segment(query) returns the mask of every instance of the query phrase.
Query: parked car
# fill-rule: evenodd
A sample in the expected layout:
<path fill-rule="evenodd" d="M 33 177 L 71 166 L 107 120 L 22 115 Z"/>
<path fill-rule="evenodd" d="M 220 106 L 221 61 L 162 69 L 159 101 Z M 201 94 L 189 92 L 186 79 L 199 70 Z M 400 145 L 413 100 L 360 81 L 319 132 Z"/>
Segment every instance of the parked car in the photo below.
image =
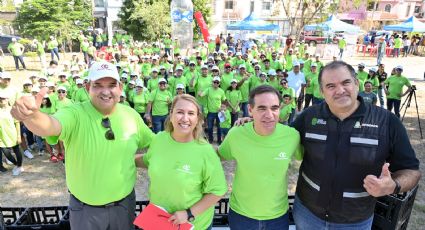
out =
<path fill-rule="evenodd" d="M 16 38 L 18 40 L 22 39 L 18 36 L 10 35 L 0 35 L 0 46 L 4 53 L 8 53 L 9 52 L 7 48 L 10 43 L 12 42 L 12 38 Z"/>
<path fill-rule="evenodd" d="M 305 43 L 310 45 L 313 46 L 319 44 L 325 44 L 328 39 L 329 39 L 333 42 L 331 43 L 337 43 L 338 41 L 336 34 L 326 33 L 322 31 L 304 31 L 306 32 L 302 32 L 300 38 L 302 41 L 303 39 Z"/>

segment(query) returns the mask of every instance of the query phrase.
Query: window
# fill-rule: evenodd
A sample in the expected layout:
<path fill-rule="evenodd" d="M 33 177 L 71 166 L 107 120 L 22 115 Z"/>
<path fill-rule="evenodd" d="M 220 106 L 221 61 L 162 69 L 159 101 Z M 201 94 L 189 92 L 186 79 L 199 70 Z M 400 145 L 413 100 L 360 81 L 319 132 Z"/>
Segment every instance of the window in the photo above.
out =
<path fill-rule="evenodd" d="M 105 6 L 104 1 L 105 0 L 94 0 L 94 3 L 95 7 L 104 7 Z"/>
<path fill-rule="evenodd" d="M 371 2 L 369 2 L 367 7 L 367 11 L 368 10 L 370 11 L 377 10 L 378 6 L 377 2 L 373 1 Z M 375 10 L 374 8 L 375 5 Z"/>
<path fill-rule="evenodd" d="M 234 2 L 232 1 L 229 0 L 225 1 L 225 9 L 228 10 L 233 10 L 234 8 Z"/>
<path fill-rule="evenodd" d="M 420 13 L 420 11 L 421 7 L 419 6 L 415 6 L 414 13 Z"/>
<path fill-rule="evenodd" d="M 385 9 L 383 9 L 387 12 L 390 12 L 391 10 L 391 4 L 387 4 L 386 6 L 385 4 Z"/>
<path fill-rule="evenodd" d="M 264 1 L 262 5 L 262 10 L 269 11 L 271 8 L 271 2 L 265 1 Z"/>

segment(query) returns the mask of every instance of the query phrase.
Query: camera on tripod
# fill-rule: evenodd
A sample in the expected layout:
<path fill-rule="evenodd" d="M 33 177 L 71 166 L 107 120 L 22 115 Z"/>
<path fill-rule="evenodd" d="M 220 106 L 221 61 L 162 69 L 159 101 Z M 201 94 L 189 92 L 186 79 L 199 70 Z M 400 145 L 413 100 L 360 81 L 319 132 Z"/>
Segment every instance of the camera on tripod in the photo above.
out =
<path fill-rule="evenodd" d="M 416 90 L 416 88 L 417 90 L 416 85 L 411 85 L 411 88 L 412 90 Z"/>

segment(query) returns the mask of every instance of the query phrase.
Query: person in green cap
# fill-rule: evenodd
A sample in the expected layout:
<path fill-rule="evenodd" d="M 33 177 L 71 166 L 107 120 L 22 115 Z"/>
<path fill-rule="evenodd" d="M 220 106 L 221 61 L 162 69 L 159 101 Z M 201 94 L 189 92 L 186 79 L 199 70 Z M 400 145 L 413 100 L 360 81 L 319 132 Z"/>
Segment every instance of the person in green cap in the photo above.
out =
<path fill-rule="evenodd" d="M 12 55 L 14 59 L 16 70 L 19 71 L 19 63 L 17 62 L 20 62 L 23 68 L 26 70 L 26 66 L 23 58 L 23 54 L 25 50 L 25 47 L 21 44 L 19 42 L 18 43 L 16 38 L 12 38 L 12 43 L 9 44 L 7 48 L 8 50 Z"/>
<path fill-rule="evenodd" d="M 65 162 L 65 169 L 67 185 L 70 195 L 69 207 L 70 213 L 70 229 L 107 229 L 126 230 L 134 228 L 133 222 L 135 217 L 135 195 L 134 188 L 136 181 L 136 173 L 135 156 L 136 152 L 149 146 L 153 137 L 151 130 L 146 126 L 138 113 L 130 107 L 118 103 L 123 87 L 119 80 L 119 75 L 115 65 L 107 62 L 94 62 L 89 71 L 88 77 L 90 81 L 86 87 L 90 95 L 90 101 L 79 103 L 63 108 L 51 116 L 40 112 L 40 105 L 44 96 L 49 88 L 42 88 L 36 96 L 24 96 L 18 99 L 12 108 L 11 113 L 14 118 L 20 121 L 36 135 L 47 137 L 50 143 L 62 140 L 66 149 Z"/>

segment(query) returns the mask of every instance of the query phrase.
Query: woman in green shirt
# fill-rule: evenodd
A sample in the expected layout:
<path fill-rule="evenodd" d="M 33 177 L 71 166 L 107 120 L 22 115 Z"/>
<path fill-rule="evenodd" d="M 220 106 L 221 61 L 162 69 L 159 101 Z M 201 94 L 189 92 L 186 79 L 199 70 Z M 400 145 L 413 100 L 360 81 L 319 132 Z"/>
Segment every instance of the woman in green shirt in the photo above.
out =
<path fill-rule="evenodd" d="M 58 47 L 59 45 L 56 39 L 52 36 L 50 36 L 50 40 L 47 45 L 48 50 L 50 50 L 51 56 L 51 60 L 55 60 L 54 59 L 55 54 L 59 62 L 60 59 L 58 51 Z"/>
<path fill-rule="evenodd" d="M 174 224 L 177 225 L 189 222 L 193 225 L 195 230 L 200 229 L 211 229 L 214 212 L 214 206 L 227 191 L 227 186 L 220 160 L 212 146 L 204 139 L 202 124 L 203 120 L 201 109 L 195 98 L 187 93 L 176 97 L 173 101 L 171 108 L 170 115 L 167 119 L 165 131 L 157 134 L 151 143 L 148 151 L 143 157 L 143 161 L 141 156 L 136 156 L 136 164 L 140 167 L 147 167 L 150 180 L 149 194 L 150 202 L 163 208 L 172 215 L 168 220 Z"/>
<path fill-rule="evenodd" d="M 149 94 L 146 88 L 143 87 L 143 83 L 141 82 L 137 82 L 135 89 L 135 93 L 132 98 L 134 104 L 134 108 L 140 115 L 145 123 L 146 125 L 147 123 L 147 122 L 144 116 L 145 116 L 146 108 L 147 105 L 149 100 Z"/>

